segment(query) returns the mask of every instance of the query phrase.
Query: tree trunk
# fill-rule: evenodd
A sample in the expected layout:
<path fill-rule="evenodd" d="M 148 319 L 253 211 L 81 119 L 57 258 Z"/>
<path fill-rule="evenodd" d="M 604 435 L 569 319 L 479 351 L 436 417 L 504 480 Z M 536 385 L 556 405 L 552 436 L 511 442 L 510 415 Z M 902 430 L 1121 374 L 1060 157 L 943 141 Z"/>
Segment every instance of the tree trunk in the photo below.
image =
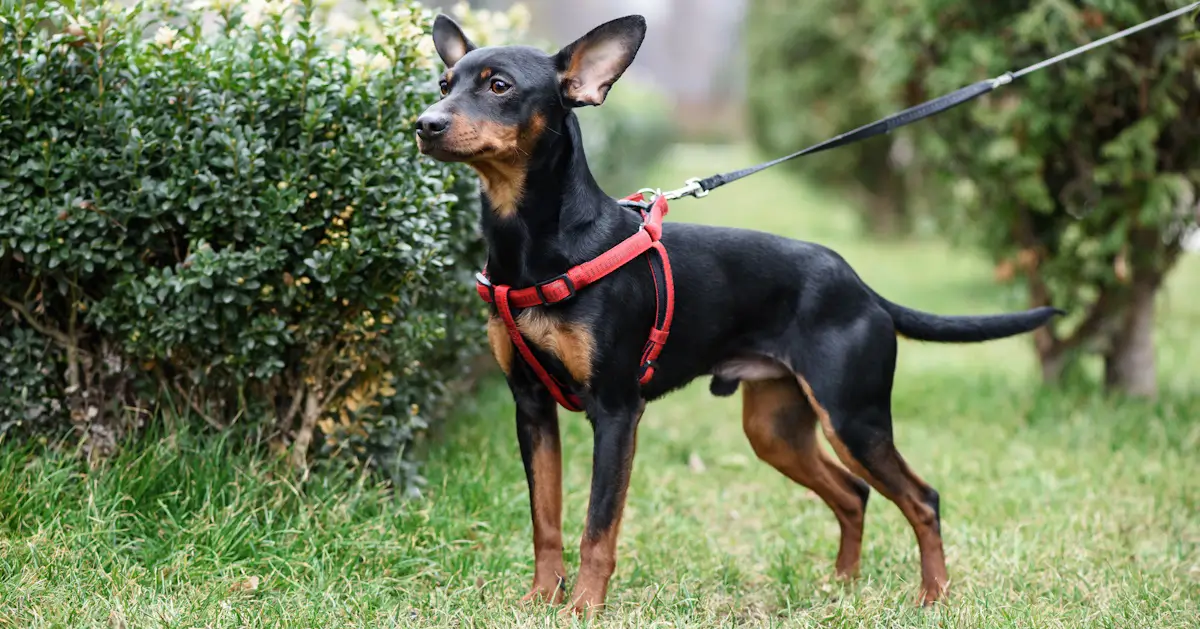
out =
<path fill-rule="evenodd" d="M 883 238 L 892 238 L 902 235 L 905 230 L 904 202 L 892 196 L 869 193 L 865 202 L 868 215 L 866 220 L 868 233 L 873 236 Z"/>
<path fill-rule="evenodd" d="M 1108 391 L 1143 397 L 1154 397 L 1157 393 L 1157 382 L 1154 341 L 1156 281 L 1143 278 L 1134 284 L 1128 306 L 1121 327 L 1114 336 L 1111 348 L 1105 356 L 1105 383 Z"/>
<path fill-rule="evenodd" d="M 861 166 L 866 176 L 859 181 L 864 191 L 865 219 L 867 232 L 875 237 L 890 238 L 902 235 L 908 231 L 909 214 L 906 182 L 902 173 L 898 171 L 888 153 L 865 157 Z"/>
<path fill-rule="evenodd" d="M 1056 347 L 1045 351 L 1039 348 L 1038 353 L 1041 369 L 1043 384 L 1051 386 L 1060 384 L 1068 363 L 1066 354 Z"/>
<path fill-rule="evenodd" d="M 315 427 L 323 412 L 322 399 L 322 392 L 320 387 L 314 384 L 307 389 L 304 407 L 301 416 L 301 424 L 292 446 L 292 466 L 307 478 L 308 466 L 307 452 L 313 440 Z"/>

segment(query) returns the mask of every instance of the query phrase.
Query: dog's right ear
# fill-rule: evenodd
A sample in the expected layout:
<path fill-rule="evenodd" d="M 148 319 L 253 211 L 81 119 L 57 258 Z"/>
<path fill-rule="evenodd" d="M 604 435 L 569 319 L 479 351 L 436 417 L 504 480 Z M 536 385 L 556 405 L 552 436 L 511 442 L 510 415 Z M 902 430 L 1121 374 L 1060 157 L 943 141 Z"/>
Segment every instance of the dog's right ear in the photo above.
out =
<path fill-rule="evenodd" d="M 436 50 L 443 63 L 448 67 L 452 67 L 465 55 L 477 47 L 465 36 L 459 25 L 446 15 L 440 13 L 436 18 L 433 25 L 432 34 Z"/>

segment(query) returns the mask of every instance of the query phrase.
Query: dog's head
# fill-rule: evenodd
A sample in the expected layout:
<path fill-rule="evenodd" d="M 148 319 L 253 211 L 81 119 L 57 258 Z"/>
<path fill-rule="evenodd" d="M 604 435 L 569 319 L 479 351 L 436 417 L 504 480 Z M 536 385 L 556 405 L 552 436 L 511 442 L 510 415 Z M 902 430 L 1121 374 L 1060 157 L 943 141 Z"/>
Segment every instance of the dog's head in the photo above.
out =
<path fill-rule="evenodd" d="M 453 20 L 440 14 L 434 22 L 433 39 L 439 56 L 447 67 L 439 81 L 442 98 L 419 117 L 415 126 L 420 151 L 442 161 L 467 162 L 479 170 L 490 195 L 500 179 L 521 179 L 515 185 L 518 198 L 525 166 L 548 125 L 557 124 L 572 107 L 603 104 L 609 90 L 631 64 L 645 36 L 646 24 L 641 16 L 627 16 L 603 24 L 553 55 L 528 46 L 476 47 Z"/>

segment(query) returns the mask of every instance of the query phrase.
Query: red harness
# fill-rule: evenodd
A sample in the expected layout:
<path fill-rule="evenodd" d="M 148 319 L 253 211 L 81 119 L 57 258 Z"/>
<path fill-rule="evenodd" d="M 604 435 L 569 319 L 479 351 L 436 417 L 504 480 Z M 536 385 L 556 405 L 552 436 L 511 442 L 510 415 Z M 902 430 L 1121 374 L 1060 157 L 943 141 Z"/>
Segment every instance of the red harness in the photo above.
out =
<path fill-rule="evenodd" d="M 578 291 L 608 275 L 647 252 L 657 253 L 646 257 L 655 285 L 656 300 L 655 321 L 642 355 L 639 382 L 643 386 L 653 378 L 656 361 L 667 339 L 673 314 L 674 298 L 673 276 L 665 247 L 660 241 L 663 219 L 668 210 L 665 196 L 657 195 L 648 210 L 642 209 L 643 225 L 637 232 L 593 260 L 583 263 L 552 279 L 526 288 L 514 289 L 510 286 L 491 284 L 485 271 L 477 276 L 477 290 L 483 301 L 494 304 L 512 340 L 525 362 L 530 366 L 558 403 L 568 410 L 578 412 L 582 410 L 581 400 L 548 372 L 536 359 L 516 323 L 514 310 L 559 303 L 574 297 Z M 625 199 L 632 204 L 646 203 L 644 196 L 640 192 Z"/>

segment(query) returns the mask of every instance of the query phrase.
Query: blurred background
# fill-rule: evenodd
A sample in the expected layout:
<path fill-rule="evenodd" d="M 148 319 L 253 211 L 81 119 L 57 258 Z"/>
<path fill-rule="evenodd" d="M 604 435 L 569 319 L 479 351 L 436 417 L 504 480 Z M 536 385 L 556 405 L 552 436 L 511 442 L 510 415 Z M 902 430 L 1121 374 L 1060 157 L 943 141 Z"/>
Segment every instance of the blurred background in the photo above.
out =
<path fill-rule="evenodd" d="M 622 80 L 623 88 L 634 82 L 641 89 L 651 89 L 671 105 L 673 123 L 693 138 L 736 138 L 743 123 L 741 109 L 744 99 L 746 62 L 743 44 L 743 27 L 747 6 L 746 0 L 582 0 L 576 1 L 534 0 L 520 3 L 529 9 L 530 20 L 529 35 L 552 46 L 563 46 L 605 21 L 628 14 L 641 14 L 647 19 L 648 33 L 636 63 Z M 479 0 L 469 5 L 479 9 L 505 11 L 517 3 L 510 0 Z M 458 1 L 442 1 L 428 4 L 451 11 Z"/>
<path fill-rule="evenodd" d="M 860 241 L 929 238 L 993 265 L 994 293 L 1007 296 L 1009 307 L 1056 305 L 1071 313 L 1056 329 L 1038 334 L 1035 345 L 1043 379 L 1055 383 L 1090 362 L 1106 387 L 1150 396 L 1157 389 L 1153 337 L 1157 293 L 1178 267 L 1194 268 L 1189 252 L 1200 250 L 1200 150 L 1200 51 L 1193 18 L 1179 20 L 1038 73 L 977 102 L 887 136 L 793 162 L 784 167 L 788 177 L 814 191 L 832 195 Z M 940 0 L 890 2 L 821 0 L 535 0 L 527 2 L 530 40 L 557 48 L 606 20 L 634 12 L 647 17 L 649 34 L 634 66 L 614 90 L 611 106 L 580 112 L 593 161 L 611 195 L 620 195 L 643 186 L 676 187 L 679 179 L 646 180 L 647 166 L 661 163 L 663 154 L 694 155 L 696 151 L 662 150 L 670 141 L 682 146 L 709 145 L 709 158 L 686 176 L 702 176 L 796 150 L 971 83 L 1023 67 L 1179 7 L 1168 1 L 1044 2 L 974 6 Z M 739 207 L 745 224 L 757 227 L 761 215 L 794 212 L 805 216 L 806 208 Z M 515 5 L 505 0 L 480 0 L 469 5 L 501 16 Z M 753 179 L 735 185 L 734 197 L 765 182 Z M 450 12 L 464 3 L 433 3 Z"/>
<path fill-rule="evenodd" d="M 486 351 L 485 312 L 471 280 L 484 260 L 475 172 L 421 156 L 408 129 L 438 96 L 430 14 L 412 0 L 207 0 L 101 3 L 30 0 L 0 6 L 0 626 L 277 626 L 317 626 L 531 626 L 513 607 L 532 572 L 525 474 L 512 432 L 513 399 Z M 740 399 L 713 399 L 703 380 L 654 404 L 646 414 L 626 514 L 611 626 L 774 626 L 785 614 L 811 626 L 989 625 L 997 615 L 1020 626 L 1086 626 L 1105 616 L 1138 627 L 1196 626 L 1200 545 L 1200 236 L 1200 38 L 1191 15 L 1043 70 L 968 104 L 879 138 L 794 161 L 698 198 L 672 202 L 669 220 L 746 227 L 830 246 L 885 298 L 942 314 L 984 314 L 1053 305 L 1066 315 L 1033 334 L 968 347 L 901 342 L 893 400 L 898 449 L 943 496 L 955 603 L 926 615 L 900 602 L 916 573 L 911 530 L 898 510 L 873 497 L 862 586 L 830 583 L 837 525 L 817 499 L 759 463 L 742 434 Z M 610 18 L 640 12 L 650 27 L 639 57 L 602 107 L 579 110 L 589 165 L 612 197 L 740 168 L 799 149 L 963 86 L 1018 69 L 1175 9 L 1179 0 L 529 0 L 432 3 L 456 18 L 476 44 L 526 43 L 554 51 Z M 588 507 L 592 425 L 563 414 L 564 512 L 573 538 Z"/>

